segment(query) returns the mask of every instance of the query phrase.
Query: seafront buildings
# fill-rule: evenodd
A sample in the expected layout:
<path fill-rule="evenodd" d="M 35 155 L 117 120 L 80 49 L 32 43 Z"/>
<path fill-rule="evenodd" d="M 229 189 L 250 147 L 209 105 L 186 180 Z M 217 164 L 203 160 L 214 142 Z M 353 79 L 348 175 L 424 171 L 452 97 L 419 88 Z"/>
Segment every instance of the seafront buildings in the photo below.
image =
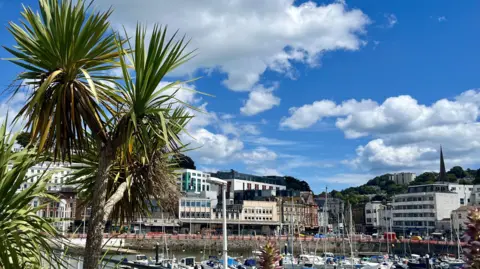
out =
<path fill-rule="evenodd" d="M 319 196 L 315 197 L 313 193 L 287 189 L 286 178 L 278 176 L 261 176 L 243 173 L 233 170 L 209 173 L 191 169 L 179 169 L 177 183 L 182 193 L 176 209 L 165 210 L 155 201 L 151 201 L 151 214 L 147 216 L 138 216 L 129 223 L 129 232 L 136 233 L 158 232 L 201 233 L 214 233 L 220 230 L 223 214 L 222 203 L 219 186 L 209 183 L 210 178 L 226 180 L 226 205 L 229 234 L 259 234 L 274 235 L 290 233 L 344 233 L 350 219 L 348 207 L 342 199 Z M 368 201 L 362 208 L 356 207 L 351 210 L 354 231 L 371 234 L 393 231 L 401 235 L 419 234 L 424 235 L 436 232 L 447 233 L 453 230 L 466 229 L 464 224 L 470 206 L 480 205 L 480 185 L 472 185 L 447 182 L 445 167 L 442 153 L 439 178 L 434 184 L 409 185 L 406 192 L 392 197 L 387 201 Z M 51 174 L 52 178 L 46 187 L 50 193 L 58 196 L 58 201 L 49 201 L 36 198 L 31 202 L 32 207 L 47 204 L 38 214 L 44 217 L 56 219 L 55 225 L 61 232 L 71 232 L 76 230 L 80 233 L 86 229 L 90 215 L 90 208 L 84 206 L 78 199 L 75 189 L 65 184 L 71 173 L 68 165 L 45 163 L 30 168 L 27 175 L 28 179 L 18 190 L 28 188 L 44 173 Z M 399 184 L 409 184 L 416 174 L 405 172 L 394 174 L 389 178 Z M 116 229 L 107 224 L 107 232 Z"/>

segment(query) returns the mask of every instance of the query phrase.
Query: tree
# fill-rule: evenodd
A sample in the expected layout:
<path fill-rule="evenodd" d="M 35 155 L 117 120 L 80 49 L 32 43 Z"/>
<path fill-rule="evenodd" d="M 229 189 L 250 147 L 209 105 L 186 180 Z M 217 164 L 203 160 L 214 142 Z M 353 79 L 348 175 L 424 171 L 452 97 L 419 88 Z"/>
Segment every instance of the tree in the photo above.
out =
<path fill-rule="evenodd" d="M 174 158 L 177 160 L 178 164 L 179 167 L 185 169 L 191 169 L 196 170 L 196 167 L 194 162 L 190 157 L 183 154 L 179 154 Z"/>
<path fill-rule="evenodd" d="M 285 176 L 286 184 L 286 188 L 289 190 L 307 191 L 311 191 L 311 189 L 309 185 L 306 181 L 302 181 L 296 178 L 289 176 Z"/>
<path fill-rule="evenodd" d="M 17 58 L 11 61 L 26 70 L 18 75 L 17 79 L 28 83 L 33 90 L 17 117 L 26 119 L 26 127 L 31 133 L 31 140 L 38 142 L 38 152 L 51 151 L 55 161 L 67 161 L 79 155 L 76 159 L 88 162 L 84 169 L 76 172 L 82 183 L 79 190 L 92 192 L 90 203 L 92 210 L 84 257 L 84 268 L 91 269 L 96 268 L 100 258 L 105 222 L 112 216 L 112 212 L 123 212 L 132 218 L 140 207 L 146 208 L 146 203 L 157 188 L 148 188 L 153 181 L 158 185 L 172 183 L 162 181 L 170 177 L 166 168 L 174 161 L 171 157 L 184 149 L 178 136 L 192 117 L 175 95 L 181 82 L 161 84 L 164 76 L 189 59 L 192 52 L 185 52 L 187 43 L 183 38 L 177 39 L 176 35 L 168 35 L 166 28 L 155 26 L 149 38 L 149 45 L 145 44 L 146 29 L 138 25 L 134 38 L 123 40 L 110 30 L 108 19 L 112 11 L 101 12 L 89 11 L 82 0 L 76 1 L 39 0 L 40 13 L 25 7 L 22 24 L 11 23 L 9 29 L 18 44 L 13 48 L 5 48 Z M 121 68 L 122 77 L 118 78 L 108 75 L 109 69 Z M 133 200 L 138 206 L 130 206 Z M 158 171 L 168 174 L 158 175 Z M 173 93 L 167 93 L 173 88 Z"/>
<path fill-rule="evenodd" d="M 473 182 L 473 184 L 480 184 L 480 169 L 479 169 L 477 170 L 476 171 L 475 178 Z"/>
<path fill-rule="evenodd" d="M 25 148 L 29 144 L 31 135 L 29 132 L 22 132 L 18 134 L 16 138 L 16 142 L 20 145 Z"/>
<path fill-rule="evenodd" d="M 434 172 L 424 172 L 416 177 L 415 180 L 410 184 L 413 185 L 430 184 L 435 182 L 438 176 L 438 173 Z"/>
<path fill-rule="evenodd" d="M 464 253 L 467 260 L 466 262 L 469 268 L 480 269 L 480 252 L 478 248 L 480 244 L 480 213 L 478 207 L 469 212 L 468 217 L 468 229 L 465 234 L 464 239 L 468 244 L 464 247 Z"/>
<path fill-rule="evenodd" d="M 463 178 L 467 176 L 467 174 L 463 169 L 461 166 L 453 166 L 447 173 L 447 174 L 451 174 L 455 175 L 456 178 L 459 179 Z"/>
<path fill-rule="evenodd" d="M 448 173 L 447 174 L 447 178 L 449 182 L 457 182 L 458 179 L 457 178 L 455 175 L 456 174 Z"/>
<path fill-rule="evenodd" d="M 42 205 L 34 207 L 30 205 L 35 197 L 47 197 L 54 200 L 55 198 L 46 194 L 46 184 L 49 179 L 48 175 L 35 175 L 40 177 L 26 189 L 20 189 L 31 178 L 26 176 L 29 168 L 36 163 L 35 157 L 36 153 L 26 149 L 13 153 L 13 148 L 15 137 L 7 135 L 5 122 L 0 129 L 0 239 L 0 268 L 41 268 L 41 262 L 50 262 L 52 268 L 56 268 L 61 261 L 53 253 L 52 246 L 56 245 L 52 239 L 59 236 L 57 230 L 46 219 L 39 217 L 38 212 L 42 209 Z"/>
<path fill-rule="evenodd" d="M 258 263 L 260 269 L 277 269 L 284 268 L 279 265 L 279 262 L 281 258 L 279 249 L 276 247 L 275 243 L 268 241 L 267 242 L 263 247 L 260 252 L 261 252 Z"/>

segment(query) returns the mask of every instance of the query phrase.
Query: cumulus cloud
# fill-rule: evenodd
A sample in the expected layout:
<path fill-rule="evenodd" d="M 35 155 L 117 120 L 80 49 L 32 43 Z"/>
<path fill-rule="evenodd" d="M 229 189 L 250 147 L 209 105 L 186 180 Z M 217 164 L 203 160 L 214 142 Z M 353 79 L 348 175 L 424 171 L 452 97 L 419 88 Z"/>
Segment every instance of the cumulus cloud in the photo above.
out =
<path fill-rule="evenodd" d="M 442 22 L 447 21 L 447 18 L 445 16 L 441 16 L 437 18 L 438 22 Z"/>
<path fill-rule="evenodd" d="M 273 161 L 277 159 L 277 154 L 274 152 L 270 150 L 265 147 L 258 147 L 250 151 L 246 151 L 239 154 L 238 154 L 237 158 L 247 164 L 260 164 L 269 161 Z"/>
<path fill-rule="evenodd" d="M 262 112 L 270 109 L 280 104 L 280 98 L 273 95 L 273 88 L 264 88 L 263 86 L 259 86 L 253 91 L 249 93 L 249 98 L 246 102 L 244 106 L 240 108 L 240 112 L 245 115 L 250 116 L 255 115 Z"/>
<path fill-rule="evenodd" d="M 338 106 L 332 100 L 325 100 L 317 101 L 311 104 L 305 105 L 299 108 L 294 107 L 289 109 L 290 117 L 284 118 L 281 121 L 280 126 L 292 129 L 301 129 L 309 127 L 326 117 L 334 117 L 347 115 L 355 110 L 367 110 L 374 107 L 378 104 L 371 100 L 365 100 L 357 101 L 352 99 L 344 102 Z"/>
<path fill-rule="evenodd" d="M 379 104 L 372 100 L 350 100 L 337 104 L 329 100 L 322 100 L 296 108 L 290 110 L 291 115 L 280 122 L 281 127 L 293 129 L 307 128 L 327 117 L 336 119 L 336 127 L 343 131 L 346 138 L 353 139 L 364 137 L 373 137 L 368 143 L 357 148 L 355 157 L 343 161 L 357 168 L 368 170 L 381 170 L 394 171 L 404 169 L 432 169 L 438 166 L 438 151 L 440 144 L 444 145 L 444 149 L 448 154 L 446 155 L 452 165 L 460 163 L 464 165 L 480 161 L 477 156 L 480 151 L 480 124 L 477 120 L 480 114 L 480 92 L 476 90 L 470 90 L 462 93 L 452 100 L 444 99 L 439 100 L 430 105 L 421 104 L 411 96 L 405 95 L 387 98 L 383 103 Z"/>
<path fill-rule="evenodd" d="M 106 9 L 111 7 L 115 9 L 112 18 L 117 25 L 124 24 L 132 30 L 137 21 L 144 22 L 166 24 L 173 30 L 178 29 L 192 39 L 191 48 L 199 48 L 199 54 L 191 61 L 177 70 L 177 74 L 189 74 L 198 69 L 218 70 L 228 75 L 223 84 L 235 91 L 249 90 L 258 83 L 261 75 L 268 69 L 278 72 L 289 74 L 292 68 L 292 62 L 302 62 L 308 64 L 316 64 L 321 53 L 326 51 L 341 50 L 358 50 L 364 43 L 361 37 L 371 20 L 359 9 L 349 9 L 341 0 L 323 6 L 310 1 L 297 5 L 294 0 L 266 1 L 247 0 L 243 1 L 227 0 L 223 1 L 201 0 L 186 0 L 172 1 L 167 5 L 156 0 L 130 1 L 98 0 L 94 3 L 101 8 Z"/>

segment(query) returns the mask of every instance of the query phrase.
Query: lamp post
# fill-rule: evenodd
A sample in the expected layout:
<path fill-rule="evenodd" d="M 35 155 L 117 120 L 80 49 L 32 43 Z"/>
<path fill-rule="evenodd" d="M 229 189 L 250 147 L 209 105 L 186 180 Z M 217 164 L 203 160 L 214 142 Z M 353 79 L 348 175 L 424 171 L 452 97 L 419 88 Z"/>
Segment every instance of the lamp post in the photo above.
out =
<path fill-rule="evenodd" d="M 226 199 L 226 193 L 227 181 L 212 177 L 211 177 L 206 180 L 210 183 L 215 184 L 221 187 L 222 189 L 222 197 L 223 217 L 223 255 L 224 267 L 222 268 L 228 268 L 228 261 L 227 240 L 227 230 Z"/>

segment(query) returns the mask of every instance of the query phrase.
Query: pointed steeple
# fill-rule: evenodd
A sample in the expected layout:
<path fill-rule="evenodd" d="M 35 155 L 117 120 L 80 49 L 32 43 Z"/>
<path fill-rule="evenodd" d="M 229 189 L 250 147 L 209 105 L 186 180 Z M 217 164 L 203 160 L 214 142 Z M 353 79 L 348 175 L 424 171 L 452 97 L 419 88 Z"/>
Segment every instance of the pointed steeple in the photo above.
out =
<path fill-rule="evenodd" d="M 440 171 L 438 181 L 443 182 L 444 182 L 448 181 L 445 166 L 443 154 L 442 148 L 440 145 Z"/>

